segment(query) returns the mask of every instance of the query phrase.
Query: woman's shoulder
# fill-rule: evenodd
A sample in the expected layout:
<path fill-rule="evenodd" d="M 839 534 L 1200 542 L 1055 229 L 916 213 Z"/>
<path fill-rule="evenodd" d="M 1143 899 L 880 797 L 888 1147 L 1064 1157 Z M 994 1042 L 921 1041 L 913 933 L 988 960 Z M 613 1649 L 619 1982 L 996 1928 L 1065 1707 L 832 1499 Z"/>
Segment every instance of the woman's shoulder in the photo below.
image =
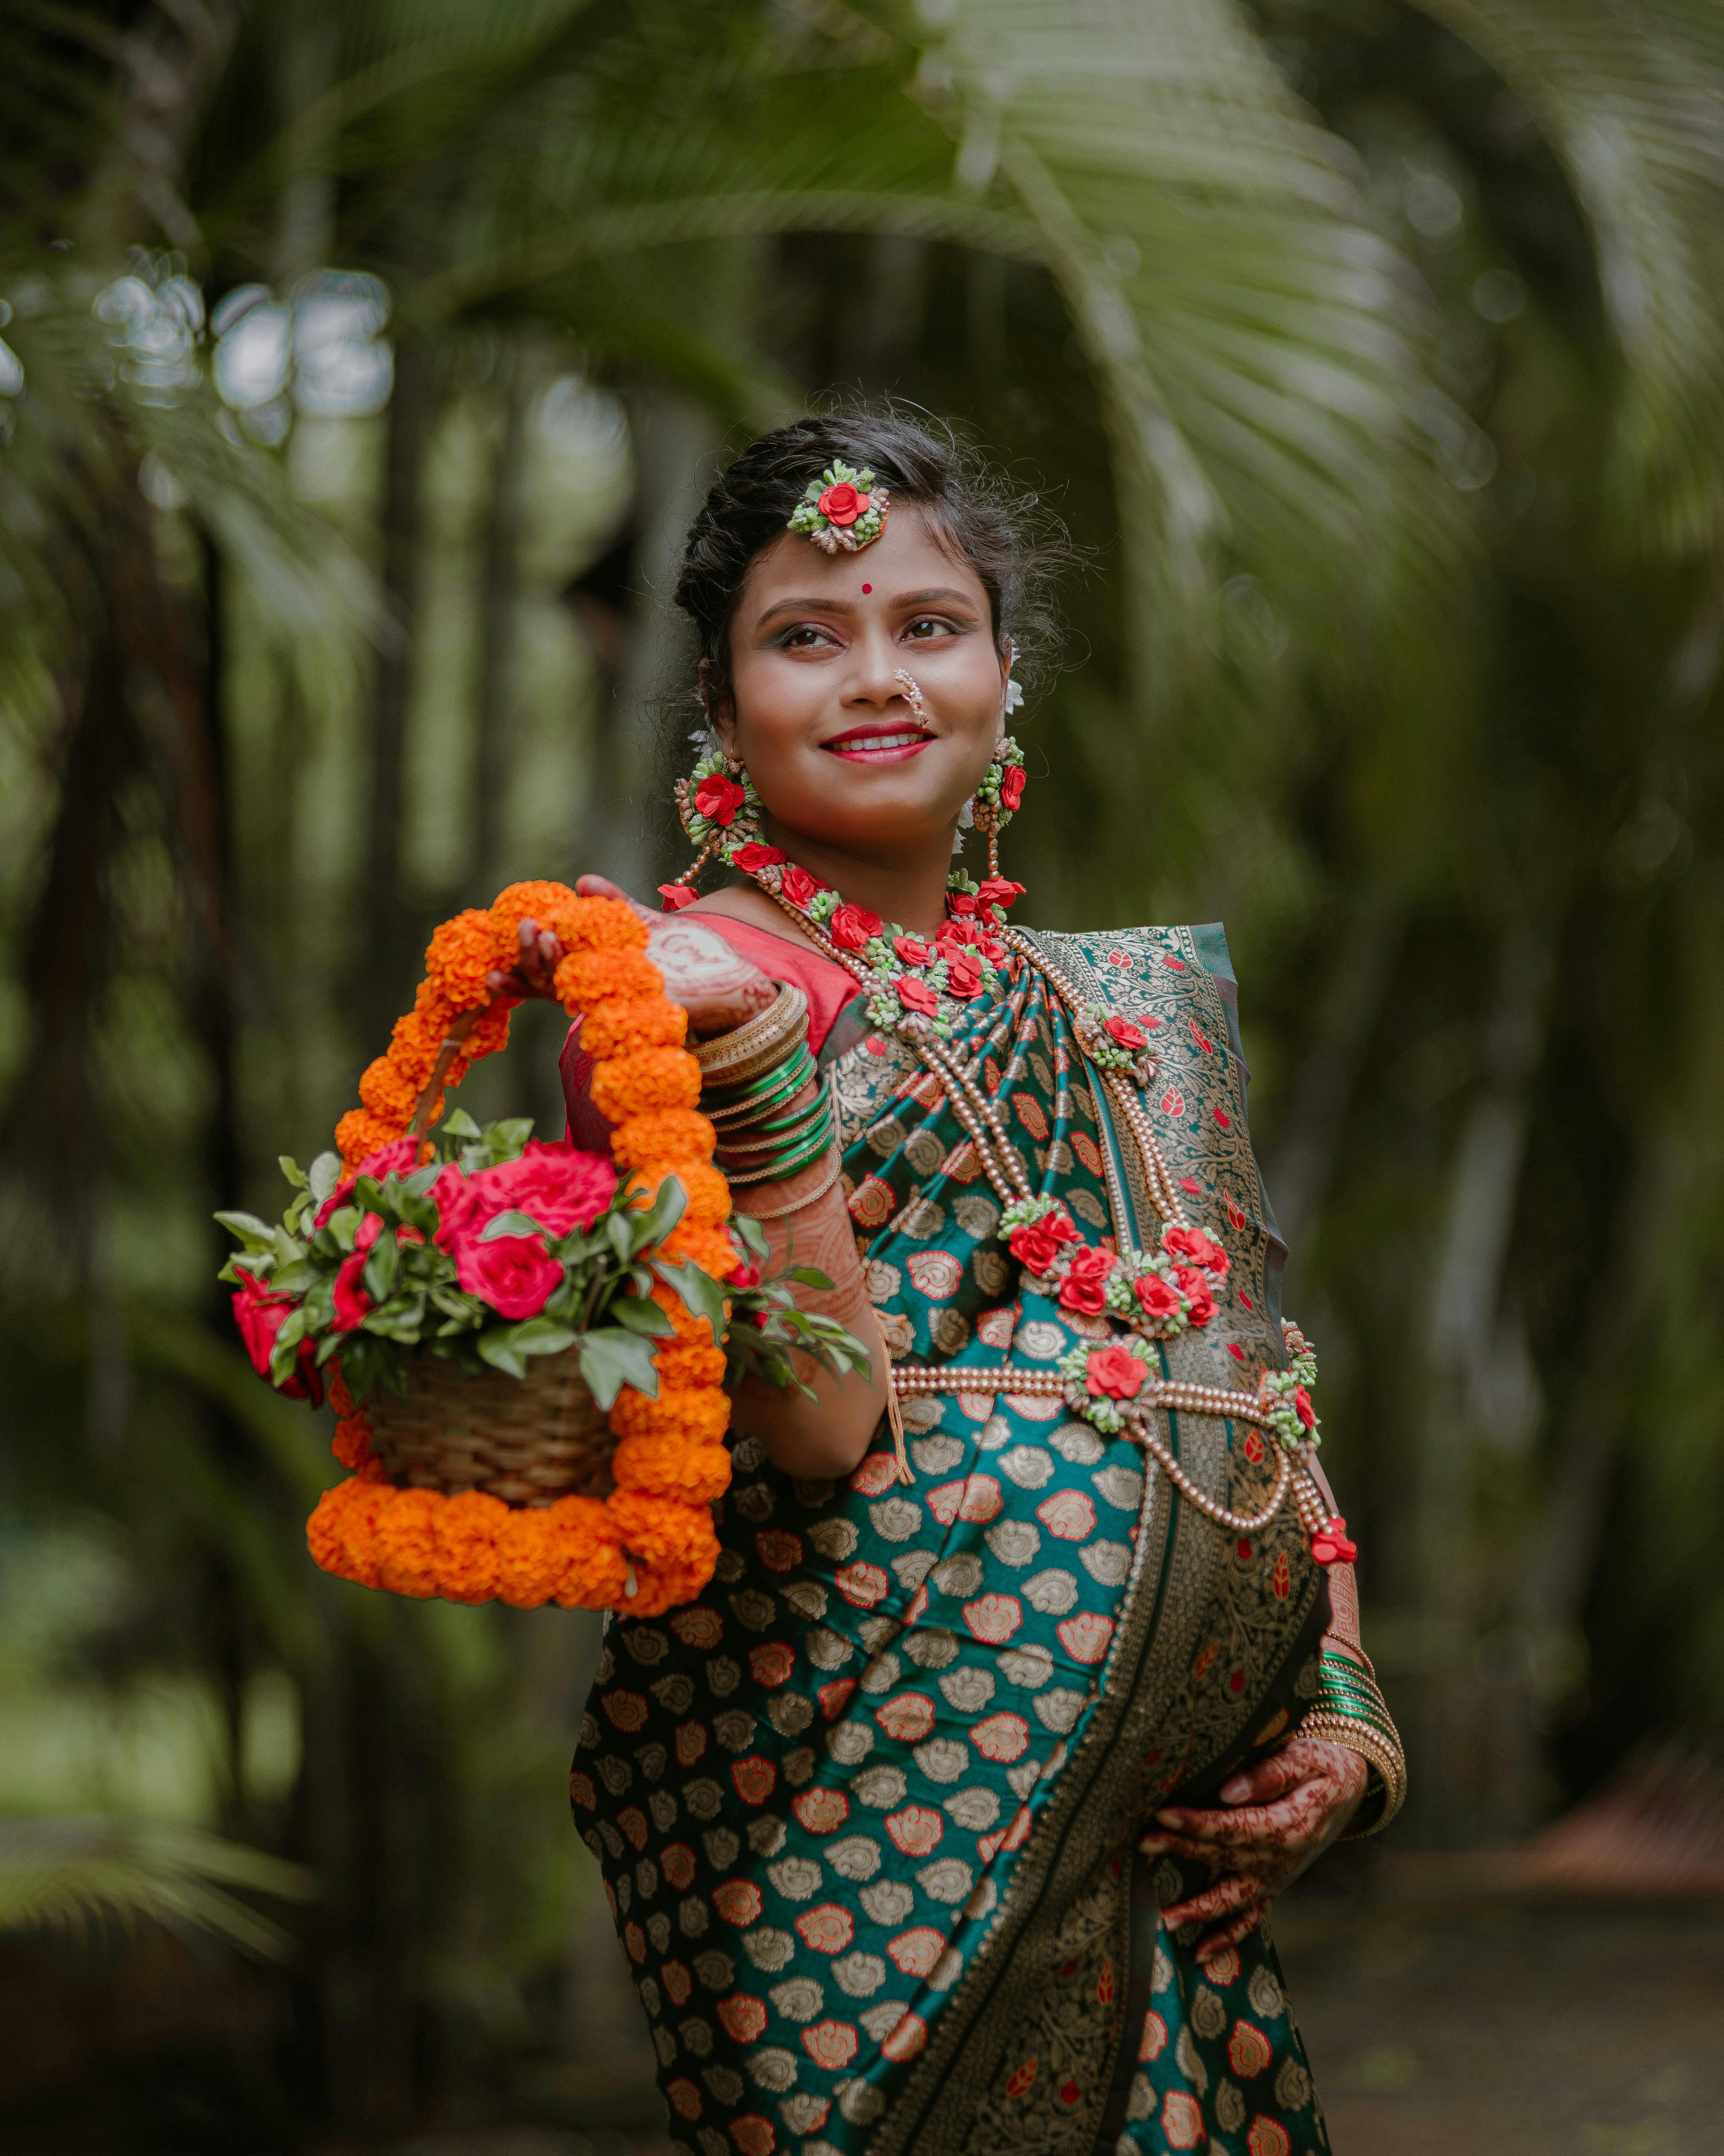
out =
<path fill-rule="evenodd" d="M 826 957 L 767 901 L 752 891 L 721 891 L 685 910 L 683 916 L 715 931 L 770 978 L 798 987 L 809 1001 L 809 1045 L 818 1055 L 841 1010 L 863 990 L 848 971 Z M 752 901 L 771 910 L 772 922 L 762 921 Z"/>
<path fill-rule="evenodd" d="M 1219 921 L 1195 925 L 1158 925 L 1066 932 L 1026 930 L 1044 959 L 1061 973 L 1082 1003 L 1101 1005 L 1107 1013 L 1162 1024 L 1183 1018 L 1200 1040 L 1213 1032 L 1239 1055 L 1238 987 L 1224 927 Z"/>

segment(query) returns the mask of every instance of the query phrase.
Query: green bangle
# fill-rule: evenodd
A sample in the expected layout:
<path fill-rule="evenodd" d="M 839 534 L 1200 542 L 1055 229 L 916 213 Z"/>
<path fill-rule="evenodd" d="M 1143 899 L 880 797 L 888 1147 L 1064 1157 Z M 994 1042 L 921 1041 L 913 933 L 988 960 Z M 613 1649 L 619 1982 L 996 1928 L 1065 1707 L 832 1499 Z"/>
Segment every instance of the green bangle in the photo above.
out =
<path fill-rule="evenodd" d="M 791 1060 L 762 1078 L 736 1087 L 703 1090 L 703 1110 L 714 1122 L 731 1122 L 775 1106 L 798 1092 L 814 1070 L 813 1060 L 804 1045 Z"/>

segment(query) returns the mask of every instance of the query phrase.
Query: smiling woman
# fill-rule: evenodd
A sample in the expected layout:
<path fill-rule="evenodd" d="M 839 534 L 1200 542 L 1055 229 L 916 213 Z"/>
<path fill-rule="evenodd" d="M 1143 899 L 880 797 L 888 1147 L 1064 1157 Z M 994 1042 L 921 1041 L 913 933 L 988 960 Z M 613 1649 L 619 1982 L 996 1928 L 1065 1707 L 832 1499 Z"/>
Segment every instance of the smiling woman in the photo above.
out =
<path fill-rule="evenodd" d="M 1347 1537 L 1315 1464 L 1314 1360 L 1277 1307 L 1281 1251 L 1247 1140 L 1234 987 L 1219 927 L 1054 936 L 1012 927 L 998 840 L 1023 792 L 1013 663 L 1046 641 L 1045 566 L 1006 489 L 940 440 L 894 418 L 805 421 L 757 442 L 716 485 L 691 532 L 677 597 L 698 626 L 707 740 L 678 801 L 698 860 L 664 896 L 649 955 L 690 1016 L 717 1162 L 780 1255 L 818 1265 L 832 1285 L 808 1298 L 884 1349 L 872 1381 L 810 1370 L 805 1393 L 739 1386 L 713 1584 L 659 1622 L 618 1621 L 608 1635 L 570 1783 L 577 1820 L 600 1862 L 658 2050 L 674 2140 L 706 2156 L 800 2148 L 804 2154 L 1222 2148 L 1280 2156 L 1326 2145 L 1264 1921 L 1270 1896 L 1342 1832 L 1383 1823 L 1400 1798 L 1399 1748 L 1357 1643 Z M 542 989 L 562 953 L 527 922 L 518 986 Z M 577 1040 L 564 1061 L 573 1127 L 589 1113 Z M 988 844 L 985 878 L 953 858 L 967 826 Z M 718 860 L 737 880 L 699 897 L 697 877 Z"/>

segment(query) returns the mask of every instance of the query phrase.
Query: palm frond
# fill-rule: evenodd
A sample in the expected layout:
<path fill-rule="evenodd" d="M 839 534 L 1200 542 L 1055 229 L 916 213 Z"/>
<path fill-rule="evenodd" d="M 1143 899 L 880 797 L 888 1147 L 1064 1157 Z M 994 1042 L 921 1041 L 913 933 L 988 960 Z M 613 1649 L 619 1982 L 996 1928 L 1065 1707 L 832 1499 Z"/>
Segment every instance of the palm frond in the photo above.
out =
<path fill-rule="evenodd" d="M 310 1873 L 258 1851 L 189 1829 L 109 1816 L 0 1821 L 0 1933 L 53 1928 L 82 1934 L 106 1920 L 129 1926 L 142 1919 L 204 1933 L 257 1958 L 284 1959 L 293 1949 L 290 1935 L 239 1897 L 240 1892 L 296 1902 L 310 1900 L 316 1891 Z"/>

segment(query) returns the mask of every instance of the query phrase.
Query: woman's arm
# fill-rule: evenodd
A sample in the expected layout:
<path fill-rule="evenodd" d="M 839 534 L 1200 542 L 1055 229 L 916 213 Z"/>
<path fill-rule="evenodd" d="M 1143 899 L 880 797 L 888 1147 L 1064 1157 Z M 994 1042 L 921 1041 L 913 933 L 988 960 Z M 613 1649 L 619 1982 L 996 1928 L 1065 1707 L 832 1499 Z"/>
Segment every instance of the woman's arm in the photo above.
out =
<path fill-rule="evenodd" d="M 816 1398 L 750 1378 L 736 1394 L 735 1425 L 758 1436 L 777 1467 L 794 1476 L 834 1480 L 849 1474 L 865 1455 L 886 1404 L 886 1360 L 838 1175 L 840 1159 L 835 1147 L 823 1160 L 786 1179 L 740 1186 L 733 1194 L 733 1206 L 761 1219 L 771 1253 L 770 1270 L 784 1262 L 817 1266 L 834 1283 L 829 1291 L 797 1290 L 798 1304 L 827 1312 L 875 1349 L 875 1365 L 868 1375 L 834 1373 L 796 1353 L 791 1360 Z M 711 1038 L 746 1024 L 774 1000 L 777 985 L 717 933 L 687 916 L 655 914 L 635 906 L 649 930 L 648 955 L 664 978 L 666 994 L 687 1011 L 691 1034 Z M 524 921 L 520 930 L 521 956 L 513 973 L 494 973 L 490 985 L 500 997 L 554 997 L 552 980 L 563 952 L 557 937 Z M 584 875 L 576 887 L 583 896 L 628 897 L 605 878 Z M 792 1105 L 804 1107 L 817 1097 L 813 1081 Z"/>

